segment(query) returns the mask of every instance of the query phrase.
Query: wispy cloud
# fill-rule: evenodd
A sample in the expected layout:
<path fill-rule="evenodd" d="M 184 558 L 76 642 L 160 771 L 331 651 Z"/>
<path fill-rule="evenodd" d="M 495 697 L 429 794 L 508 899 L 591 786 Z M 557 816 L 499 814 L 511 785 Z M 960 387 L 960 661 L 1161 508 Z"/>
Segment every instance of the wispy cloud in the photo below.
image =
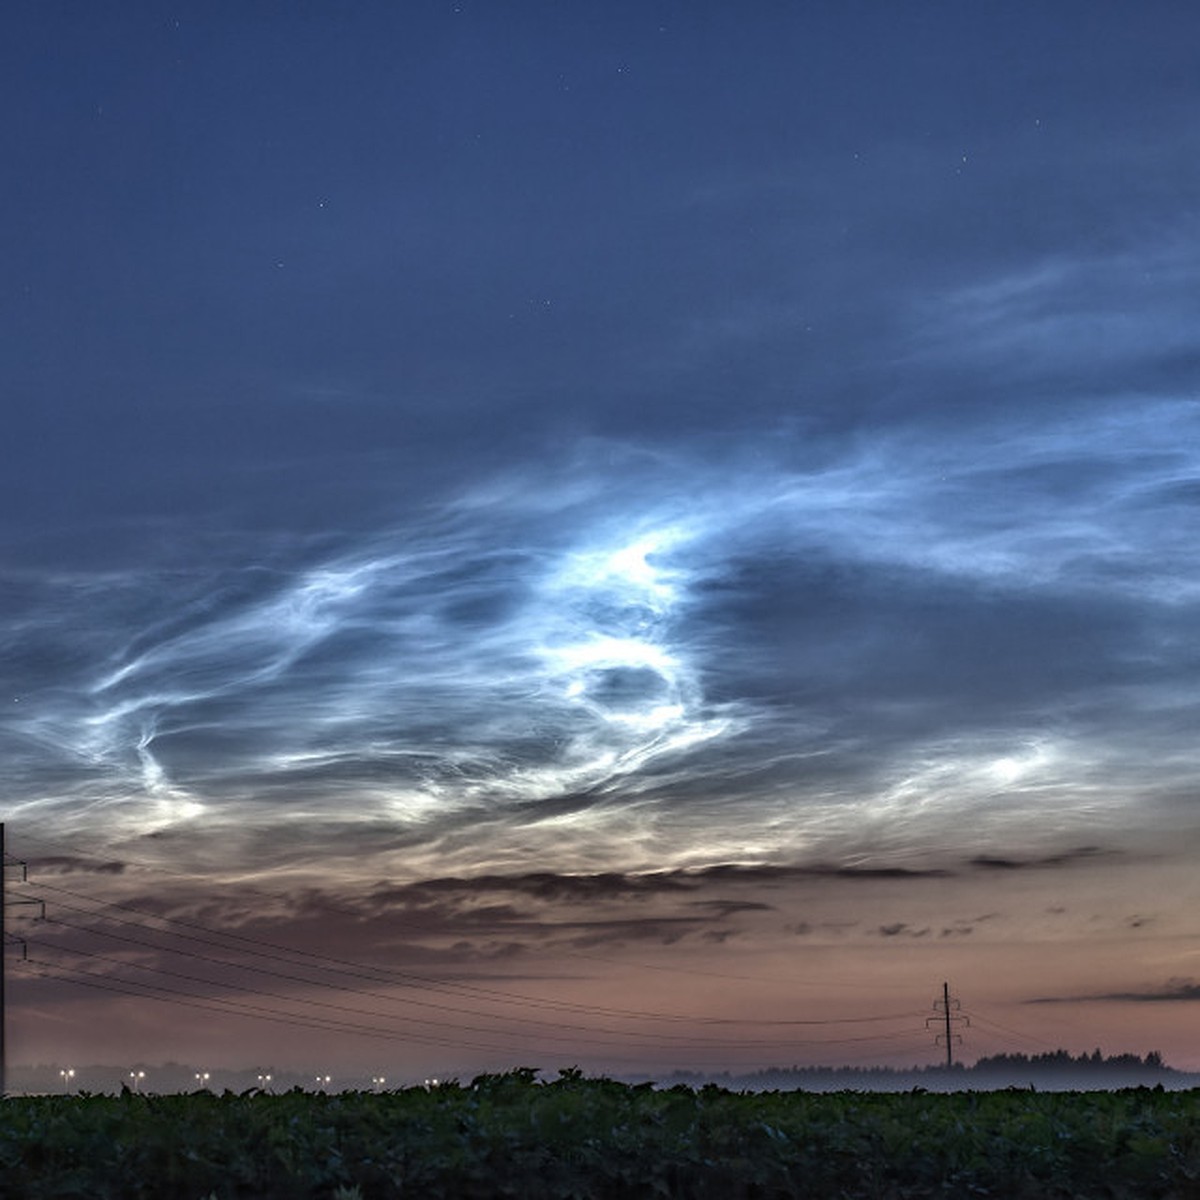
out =
<path fill-rule="evenodd" d="M 191 569 L 175 561 L 73 576 L 23 570 L 1 631 L 10 713 L 2 732 L 14 803 L 73 837 L 138 838 L 150 853 L 219 829 L 261 870 L 295 860 L 295 821 L 319 833 L 325 856 L 393 864 L 402 850 L 412 874 L 533 870 L 549 854 L 573 870 L 832 860 L 908 866 L 932 850 L 1000 870 L 992 844 L 1015 846 L 1013 864 L 1054 860 L 1088 828 L 1119 830 L 1147 804 L 1179 794 L 1192 770 L 1181 734 L 1195 714 L 1191 610 L 1200 561 L 1185 518 L 1200 474 L 1200 408 L 1188 395 L 1161 388 L 1096 394 L 1058 409 L 1022 401 L 949 423 L 934 402 L 857 438 L 825 435 L 767 450 L 742 438 L 720 453 L 698 436 L 672 446 L 582 438 L 559 461 L 499 471 L 340 537 L 267 539 Z M 912 341 L 913 364 L 936 385 L 963 320 L 1028 340 L 1046 312 L 1113 308 L 1132 259 L 1098 263 L 1042 263 L 941 298 L 944 333 Z M 1161 285 L 1174 295 L 1193 266 L 1158 258 Z M 1133 354 L 1132 341 L 1106 340 L 1113 353 Z M 988 337 L 972 362 L 984 371 Z"/>
<path fill-rule="evenodd" d="M 1189 330 L 1200 315 L 1193 286 L 1200 271 L 1194 239 L 1181 236 L 1158 245 L 1123 248 L 1110 253 L 1057 254 L 926 299 L 918 309 L 922 353 L 963 368 L 997 370 L 1008 379 L 1034 380 L 1040 385 L 1069 380 L 1076 395 L 1082 380 L 1103 391 L 1128 385 L 1134 379 L 1161 381 L 1154 368 L 1173 368 L 1194 358 L 1195 346 Z"/>

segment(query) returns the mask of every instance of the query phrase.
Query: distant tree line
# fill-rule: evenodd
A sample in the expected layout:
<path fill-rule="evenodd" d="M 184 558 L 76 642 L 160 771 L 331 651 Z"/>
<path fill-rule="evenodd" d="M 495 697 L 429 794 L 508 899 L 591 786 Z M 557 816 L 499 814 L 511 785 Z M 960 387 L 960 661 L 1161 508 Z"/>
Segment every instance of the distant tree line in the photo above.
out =
<path fill-rule="evenodd" d="M 1078 1071 L 1103 1070 L 1178 1073 L 1165 1065 L 1160 1051 L 1151 1051 L 1144 1058 L 1132 1053 L 1104 1057 L 1098 1047 L 1091 1054 L 1083 1053 L 1073 1056 L 1067 1051 L 1060 1049 L 1030 1056 L 1022 1053 L 1002 1054 L 980 1058 L 970 1070 L 978 1073 L 996 1070 L 1059 1070 L 1068 1069 Z"/>
<path fill-rule="evenodd" d="M 1105 1057 L 1099 1049 L 1078 1054 L 1059 1049 L 1035 1054 L 1005 1053 L 982 1057 L 974 1065 L 891 1067 L 825 1067 L 803 1066 L 775 1067 L 748 1074 L 715 1074 L 681 1070 L 660 1082 L 699 1085 L 713 1083 L 733 1089 L 766 1090 L 798 1088 L 809 1090 L 872 1090 L 897 1091 L 918 1088 L 943 1091 L 968 1088 L 1039 1087 L 1049 1090 L 1076 1089 L 1081 1090 L 1160 1085 L 1173 1088 L 1200 1087 L 1200 1074 L 1179 1071 L 1167 1065 L 1157 1050 L 1141 1056 L 1129 1052 Z"/>

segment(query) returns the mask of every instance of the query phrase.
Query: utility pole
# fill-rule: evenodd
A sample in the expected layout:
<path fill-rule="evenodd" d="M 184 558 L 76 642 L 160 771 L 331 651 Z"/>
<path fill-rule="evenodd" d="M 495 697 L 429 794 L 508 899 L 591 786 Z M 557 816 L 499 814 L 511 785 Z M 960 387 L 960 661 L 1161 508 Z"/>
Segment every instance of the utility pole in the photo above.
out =
<path fill-rule="evenodd" d="M 953 1022 L 959 1022 L 968 1027 L 970 1023 L 969 1018 L 960 1012 L 960 1002 L 956 999 L 951 999 L 948 982 L 943 982 L 942 998 L 934 1001 L 933 1007 L 937 1015 L 926 1019 L 926 1027 L 936 1024 L 944 1026 L 943 1031 L 936 1035 L 935 1044 L 944 1044 L 946 1051 L 946 1066 L 948 1070 L 953 1068 L 953 1046 L 956 1041 L 961 1043 L 961 1036 L 953 1031 Z"/>
<path fill-rule="evenodd" d="M 945 1036 L 947 1059 L 947 1069 L 952 1068 L 953 1064 L 952 1053 L 951 1020 L 951 1009 L 948 982 L 943 983 L 943 1007 L 945 1026 Z"/>
<path fill-rule="evenodd" d="M 6 1096 L 6 1026 L 5 989 L 7 936 L 5 920 L 5 874 L 6 859 L 4 823 L 0 820 L 0 1100 Z"/>
<path fill-rule="evenodd" d="M 7 948 L 10 943 L 6 925 L 7 891 L 7 868 L 9 864 L 6 850 L 4 821 L 0 821 L 0 1100 L 7 1096 L 6 1025 L 6 982 Z M 43 920 L 45 916 L 45 902 L 37 899 L 18 899 L 11 902 L 14 906 L 35 905 L 40 907 Z M 12 864 L 20 867 L 22 872 L 21 882 L 28 882 L 27 864 L 23 860 L 14 859 Z M 24 938 L 13 936 L 12 944 L 21 944 L 23 957 L 27 957 L 27 948 Z"/>

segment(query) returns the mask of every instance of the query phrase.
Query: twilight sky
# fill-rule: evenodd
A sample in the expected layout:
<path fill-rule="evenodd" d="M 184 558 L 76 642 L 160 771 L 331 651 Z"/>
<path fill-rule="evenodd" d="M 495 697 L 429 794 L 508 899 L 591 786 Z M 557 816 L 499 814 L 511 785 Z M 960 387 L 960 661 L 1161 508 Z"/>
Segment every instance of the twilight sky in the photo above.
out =
<path fill-rule="evenodd" d="M 1200 814 L 1196 755 L 1200 614 L 1200 14 L 1179 3 L 662 3 L 70 4 L 10 4 L 0 47 L 2 113 L 0 442 L 0 819 L 48 922 L 9 910 L 34 966 L 9 949 L 13 1061 L 197 1058 L 423 1074 L 527 1063 L 612 1069 L 938 1059 L 923 1020 L 946 978 L 973 1017 L 962 1054 L 1102 1046 L 1200 1068 Z"/>

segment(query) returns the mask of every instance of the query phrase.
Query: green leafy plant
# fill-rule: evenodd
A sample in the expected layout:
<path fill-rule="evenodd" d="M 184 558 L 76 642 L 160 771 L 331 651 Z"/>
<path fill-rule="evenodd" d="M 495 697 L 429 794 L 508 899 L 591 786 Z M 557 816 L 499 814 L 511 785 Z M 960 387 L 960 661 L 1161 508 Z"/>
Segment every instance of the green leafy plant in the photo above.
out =
<path fill-rule="evenodd" d="M 717 1088 L 631 1086 L 568 1069 L 546 1083 L 525 1069 L 456 1083 L 384 1093 L 288 1094 L 94 1095 L 11 1098 L 0 1103 L 0 1196 L 36 1200 L 148 1200 L 166 1195 L 197 1200 L 243 1200 L 250 1197 L 325 1200 L 476 1200 L 514 1196 L 529 1200 L 613 1200 L 634 1196 L 706 1200 L 772 1200 L 831 1196 L 849 1200 L 909 1200 L 916 1197 L 1103 1197 L 1107 1200 L 1164 1200 L 1200 1196 L 1200 1091 L 1037 1092 L 895 1093 L 730 1092 Z"/>

